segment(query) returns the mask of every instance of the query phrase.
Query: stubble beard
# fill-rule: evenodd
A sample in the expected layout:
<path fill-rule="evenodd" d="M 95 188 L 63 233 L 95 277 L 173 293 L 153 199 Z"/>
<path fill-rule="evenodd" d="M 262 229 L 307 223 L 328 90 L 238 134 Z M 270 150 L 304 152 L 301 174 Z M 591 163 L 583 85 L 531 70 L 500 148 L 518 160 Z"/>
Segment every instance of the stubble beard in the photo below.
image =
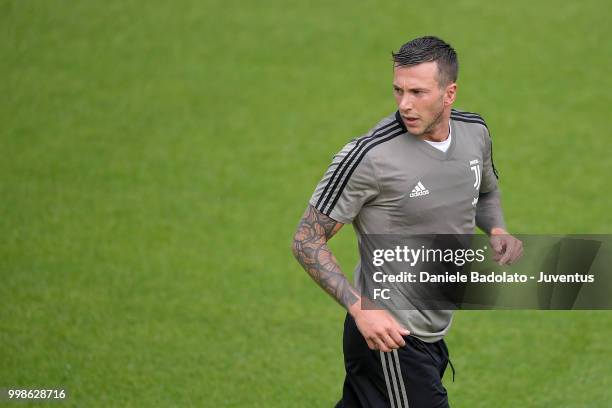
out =
<path fill-rule="evenodd" d="M 435 129 L 438 127 L 442 120 L 442 117 L 444 113 L 444 107 L 443 103 L 441 103 L 441 107 L 439 111 L 434 118 L 430 123 L 428 126 L 426 126 L 425 130 L 419 134 L 418 134 L 414 136 L 425 137 L 434 133 Z M 442 96 L 438 102 L 442 102 Z"/>

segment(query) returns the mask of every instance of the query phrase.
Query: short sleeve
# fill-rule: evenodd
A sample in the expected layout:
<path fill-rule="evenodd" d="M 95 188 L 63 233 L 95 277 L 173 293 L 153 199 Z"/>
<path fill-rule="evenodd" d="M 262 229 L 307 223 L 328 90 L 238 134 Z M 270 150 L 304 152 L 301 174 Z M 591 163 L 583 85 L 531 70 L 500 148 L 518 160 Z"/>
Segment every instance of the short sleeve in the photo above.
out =
<path fill-rule="evenodd" d="M 493 191 L 497 189 L 497 172 L 494 166 L 492 156 L 492 141 L 487 129 L 485 130 L 483 152 L 483 159 L 482 180 L 480 188 L 480 193 L 485 194 Z"/>
<path fill-rule="evenodd" d="M 379 190 L 373 166 L 358 138 L 347 144 L 339 153 L 335 155 L 329 167 L 316 187 L 309 203 L 324 214 L 337 221 L 346 224 L 352 223 L 353 219 L 357 216 L 364 205 L 378 194 Z"/>

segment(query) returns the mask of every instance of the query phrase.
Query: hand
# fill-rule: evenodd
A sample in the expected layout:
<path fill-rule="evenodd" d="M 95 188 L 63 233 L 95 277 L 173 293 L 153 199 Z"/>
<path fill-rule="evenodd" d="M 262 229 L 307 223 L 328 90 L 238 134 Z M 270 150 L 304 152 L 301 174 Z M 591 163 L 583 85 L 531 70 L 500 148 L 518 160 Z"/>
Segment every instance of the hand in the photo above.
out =
<path fill-rule="evenodd" d="M 411 333 L 399 324 L 387 310 L 365 310 L 360 308 L 360 302 L 356 302 L 349 311 L 353 317 L 358 328 L 365 339 L 369 348 L 373 350 L 378 350 L 386 352 L 405 346 L 405 342 L 402 336 L 406 336 Z"/>
<path fill-rule="evenodd" d="M 523 243 L 519 240 L 511 235 L 506 231 L 500 228 L 493 228 L 491 232 L 490 241 L 491 246 L 494 252 L 493 260 L 497 262 L 500 265 L 510 265 L 518 260 L 523 255 Z"/>

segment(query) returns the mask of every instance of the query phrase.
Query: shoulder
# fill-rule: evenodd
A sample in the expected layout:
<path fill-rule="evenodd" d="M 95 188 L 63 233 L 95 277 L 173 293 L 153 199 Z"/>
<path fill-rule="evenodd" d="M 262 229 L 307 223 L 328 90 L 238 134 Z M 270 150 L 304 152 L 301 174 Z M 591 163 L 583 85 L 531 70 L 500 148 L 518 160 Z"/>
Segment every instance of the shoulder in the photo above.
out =
<path fill-rule="evenodd" d="M 368 144 L 374 142 L 384 143 L 384 141 L 389 140 L 402 133 L 405 131 L 405 127 L 399 118 L 397 112 L 395 112 L 386 116 L 377 122 L 368 132 L 353 140 L 358 142 L 361 144 Z"/>
<path fill-rule="evenodd" d="M 451 119 L 460 130 L 472 135 L 485 136 L 489 137 L 489 132 L 488 127 L 483 117 L 479 114 L 474 112 L 470 112 L 453 108 L 451 111 Z"/>
<path fill-rule="evenodd" d="M 466 111 L 453 108 L 451 111 L 451 120 L 462 123 L 467 124 L 484 126 L 487 129 L 489 129 L 484 119 L 480 114 L 473 112 Z"/>
<path fill-rule="evenodd" d="M 487 124 L 482 116 L 478 113 L 461 110 L 453 108 L 451 111 L 451 121 L 453 121 L 455 126 L 460 133 L 464 133 L 470 136 L 475 137 L 485 143 L 491 138 Z"/>
<path fill-rule="evenodd" d="M 341 159 L 349 156 L 353 158 L 353 161 L 362 161 L 364 157 L 369 156 L 373 150 L 387 144 L 401 134 L 405 132 L 405 127 L 395 112 L 379 120 L 375 125 L 364 134 L 358 137 L 351 139 L 348 143 L 347 142 L 336 156 L 336 159 Z"/>

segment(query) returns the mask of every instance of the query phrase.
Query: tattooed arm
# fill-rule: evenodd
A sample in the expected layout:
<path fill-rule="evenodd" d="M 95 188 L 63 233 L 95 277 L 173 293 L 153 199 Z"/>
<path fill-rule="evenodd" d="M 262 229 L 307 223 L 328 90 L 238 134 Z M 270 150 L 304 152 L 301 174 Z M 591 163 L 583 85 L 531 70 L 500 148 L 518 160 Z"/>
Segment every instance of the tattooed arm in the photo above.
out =
<path fill-rule="evenodd" d="M 359 300 L 359 293 L 349 282 L 341 271 L 337 261 L 326 243 L 344 224 L 337 222 L 319 211 L 309 204 L 300 222 L 294 237 L 292 248 L 294 256 L 315 282 L 334 298 L 338 303 L 348 310 L 353 305 Z"/>
<path fill-rule="evenodd" d="M 359 330 L 371 349 L 376 349 L 386 352 L 404 346 L 405 342 L 402 336 L 408 335 L 409 331 L 399 325 L 393 317 L 385 310 L 373 310 L 361 309 L 359 302 L 360 294 L 349 282 L 341 271 L 337 261 L 326 243 L 344 225 L 319 212 L 314 206 L 309 205 L 302 218 L 295 234 L 292 247 L 293 253 L 296 258 L 316 283 L 328 293 L 352 315 Z"/>

